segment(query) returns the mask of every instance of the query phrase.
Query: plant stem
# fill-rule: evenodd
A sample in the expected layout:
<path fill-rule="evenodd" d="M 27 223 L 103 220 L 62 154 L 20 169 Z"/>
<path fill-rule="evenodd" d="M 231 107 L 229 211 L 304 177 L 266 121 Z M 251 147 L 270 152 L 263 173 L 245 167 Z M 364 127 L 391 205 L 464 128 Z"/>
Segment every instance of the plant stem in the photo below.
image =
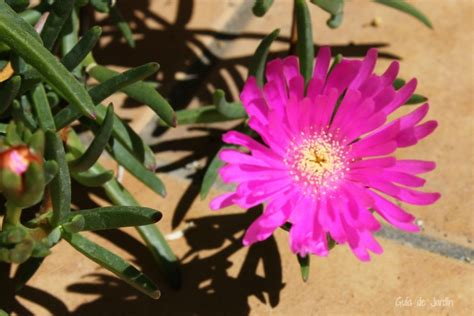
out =
<path fill-rule="evenodd" d="M 12 203 L 7 201 L 5 205 L 6 207 L 6 212 L 3 223 L 3 227 L 9 225 L 13 226 L 17 226 L 21 225 L 20 218 L 22 209 L 18 207 Z"/>

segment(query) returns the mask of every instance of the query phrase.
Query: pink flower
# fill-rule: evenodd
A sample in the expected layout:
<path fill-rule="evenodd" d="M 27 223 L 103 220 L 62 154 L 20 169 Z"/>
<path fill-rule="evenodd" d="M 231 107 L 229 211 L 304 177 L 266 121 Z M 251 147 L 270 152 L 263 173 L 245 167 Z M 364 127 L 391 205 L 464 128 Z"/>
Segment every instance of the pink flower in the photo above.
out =
<path fill-rule="evenodd" d="M 390 224 L 404 231 L 415 232 L 419 230 L 412 217 L 389 198 L 416 205 L 430 205 L 440 198 L 440 193 L 427 193 L 412 189 L 422 187 L 426 181 L 417 175 L 435 169 L 435 162 L 396 159 L 393 155 L 397 148 L 412 146 L 433 132 L 437 125 L 436 120 L 420 123 L 428 111 L 428 103 L 420 106 L 408 114 L 387 123 L 387 117 L 409 99 L 416 87 L 415 78 L 397 91 L 391 86 L 399 70 L 399 63 L 394 61 L 381 76 L 373 74 L 378 52 L 372 48 L 363 60 L 344 59 L 328 74 L 331 55 L 329 48 L 321 48 L 317 57 L 313 76 L 305 94 L 304 79 L 299 73 L 298 60 L 295 56 L 269 61 L 266 70 L 267 81 L 262 90 L 254 78 L 249 78 L 240 97 L 249 116 L 249 126 L 261 137 L 262 143 L 236 131 L 230 131 L 223 136 L 224 142 L 248 148 L 250 153 L 229 149 L 220 151 L 220 158 L 227 164 L 219 170 L 224 182 L 239 184 L 234 192 L 226 193 L 214 199 L 210 205 L 214 210 L 235 204 L 246 209 L 266 202 L 263 214 L 252 223 L 244 237 L 244 245 L 267 239 L 274 230 L 286 223 L 290 223 L 289 243 L 293 252 L 303 256 L 309 253 L 325 257 L 328 253 L 327 234 L 339 244 L 347 244 L 360 260 L 371 260 L 368 251 L 379 254 L 383 250 L 372 234 L 382 227 L 373 213 L 378 214 Z"/>

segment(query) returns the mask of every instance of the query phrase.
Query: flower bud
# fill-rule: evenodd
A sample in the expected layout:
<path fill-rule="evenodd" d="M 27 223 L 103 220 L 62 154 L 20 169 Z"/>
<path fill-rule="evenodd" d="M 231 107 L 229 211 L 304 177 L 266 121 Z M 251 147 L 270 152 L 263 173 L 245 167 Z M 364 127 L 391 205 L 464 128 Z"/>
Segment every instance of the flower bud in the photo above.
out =
<path fill-rule="evenodd" d="M 6 198 L 8 200 L 21 207 L 27 207 L 36 204 L 41 199 L 44 189 L 44 181 L 43 158 L 32 151 L 26 145 L 20 145 L 8 149 L 0 153 L 0 190 Z"/>

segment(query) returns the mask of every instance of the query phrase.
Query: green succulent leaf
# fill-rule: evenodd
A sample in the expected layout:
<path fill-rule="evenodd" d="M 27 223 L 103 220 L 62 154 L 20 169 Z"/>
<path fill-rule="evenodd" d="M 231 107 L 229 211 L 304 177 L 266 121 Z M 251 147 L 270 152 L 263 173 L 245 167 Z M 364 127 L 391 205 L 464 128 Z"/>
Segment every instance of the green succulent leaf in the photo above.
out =
<path fill-rule="evenodd" d="M 59 1 L 55 1 L 49 10 L 49 14 L 41 33 L 41 37 L 44 45 L 48 50 L 52 50 L 61 32 L 74 7 L 74 0 L 63 0 Z"/>
<path fill-rule="evenodd" d="M 84 230 L 85 224 L 85 219 L 83 215 L 78 212 L 73 212 L 62 226 L 62 229 L 68 232 L 69 233 L 77 233 Z"/>
<path fill-rule="evenodd" d="M 266 62 L 270 47 L 273 42 L 278 36 L 280 31 L 279 29 L 275 29 L 273 32 L 268 35 L 261 41 L 254 54 L 250 62 L 249 66 L 249 70 L 248 77 L 253 76 L 256 78 L 258 85 L 262 87 L 264 82 L 264 74 Z"/>
<path fill-rule="evenodd" d="M 313 72 L 314 56 L 314 47 L 312 35 L 312 29 L 310 13 L 305 0 L 295 0 L 296 22 L 297 31 L 298 39 L 296 47 L 300 65 L 300 71 L 304 78 L 306 85 L 311 78 Z"/>
<path fill-rule="evenodd" d="M 33 9 L 29 9 L 19 13 L 19 16 L 26 22 L 31 25 L 35 25 L 38 21 L 40 18 L 42 14 L 40 11 Z"/>
<path fill-rule="evenodd" d="M 63 231 L 63 238 L 77 250 L 90 259 L 113 273 L 121 279 L 137 289 L 138 290 L 154 299 L 158 299 L 160 296 L 160 291 L 153 281 L 152 281 L 145 275 L 123 259 L 117 255 L 84 237 L 77 233 L 73 234 Z"/>
<path fill-rule="evenodd" d="M 145 164 L 146 167 L 150 169 L 155 169 L 156 164 L 154 154 L 150 148 L 143 141 L 139 135 L 135 132 L 116 115 L 114 116 L 112 133 L 114 138 L 122 144 L 136 159 Z M 71 123 L 70 118 L 77 114 L 71 107 L 66 107 L 56 114 L 55 118 L 55 122 L 57 129 L 61 129 Z M 96 108 L 96 124 L 101 124 L 105 118 L 107 109 L 103 104 L 98 104 Z"/>
<path fill-rule="evenodd" d="M 53 211 L 51 222 L 54 227 L 64 222 L 65 219 L 69 216 L 71 201 L 71 183 L 69 170 L 62 141 L 57 133 L 50 131 L 46 131 L 46 145 L 45 159 L 56 161 L 58 167 L 58 171 L 56 175 L 49 185 L 51 195 Z"/>
<path fill-rule="evenodd" d="M 86 57 L 92 50 L 101 36 L 102 30 L 99 26 L 94 26 L 85 33 L 85 34 L 66 55 L 61 59 L 61 63 L 70 71 L 76 68 Z M 98 103 L 97 101 L 93 103 Z"/>
<path fill-rule="evenodd" d="M 104 13 L 108 13 L 110 9 L 111 0 L 90 0 L 91 5 L 98 11 Z"/>
<path fill-rule="evenodd" d="M 169 126 L 176 126 L 176 116 L 170 104 L 151 86 L 144 82 L 141 81 L 125 87 L 120 90 L 131 98 L 137 101 L 147 105 Z M 97 65 L 92 67 L 87 71 L 92 77 L 100 82 L 103 82 L 119 74 L 112 70 L 102 66 Z"/>
<path fill-rule="evenodd" d="M 20 89 L 21 83 L 21 77 L 17 75 L 16 75 L 7 80 L 7 81 L 0 84 L 0 114 L 4 113 L 10 106 L 17 95 Z"/>
<path fill-rule="evenodd" d="M 111 136 L 113 127 L 114 113 L 113 106 L 109 105 L 107 109 L 107 113 L 103 122 L 100 128 L 92 142 L 85 152 L 79 157 L 69 162 L 69 167 L 72 172 L 80 172 L 88 170 L 98 160 L 105 148 Z"/>
<path fill-rule="evenodd" d="M 112 148 L 110 152 L 117 162 L 121 165 L 127 170 L 136 178 L 147 186 L 155 192 L 162 196 L 166 196 L 166 191 L 164 185 L 161 181 L 155 174 L 155 173 L 145 168 L 143 164 L 136 159 L 120 142 L 114 142 Z"/>
<path fill-rule="evenodd" d="M 42 44 L 40 39 L 33 28 L 16 14 L 9 6 L 5 4 L 4 0 L 0 0 L 0 38 L 27 62 L 33 66 L 50 84 L 56 90 L 68 101 L 76 106 L 85 115 L 94 118 L 94 105 L 87 92 L 84 88 L 73 76 Z"/>
<path fill-rule="evenodd" d="M 120 31 L 124 37 L 128 45 L 133 48 L 135 47 L 135 42 L 133 38 L 133 34 L 130 27 L 128 23 L 123 17 L 116 5 L 110 8 L 110 14 L 112 21 L 117 27 Z"/>
<path fill-rule="evenodd" d="M 197 108 L 180 110 L 176 111 L 177 124 L 182 125 L 202 123 L 209 123 L 229 121 L 230 120 L 235 120 L 226 116 L 221 113 L 216 109 L 215 105 L 210 105 Z M 168 126 L 167 123 L 160 119 L 157 123 L 161 126 Z"/>
<path fill-rule="evenodd" d="M 89 94 L 92 100 L 95 104 L 99 103 L 111 95 L 123 88 L 145 78 L 158 71 L 159 67 L 158 63 L 150 63 L 125 71 L 124 73 L 118 74 L 104 81 L 100 84 L 90 89 Z M 81 117 L 81 112 L 74 107 L 70 105 L 58 112 L 55 116 L 55 120 L 58 128 L 62 128 L 70 124 Z M 100 108 L 100 105 L 96 106 Z"/>
<path fill-rule="evenodd" d="M 63 57 L 72 50 L 77 43 L 79 39 L 79 33 L 80 23 L 78 13 L 75 6 L 65 23 L 60 36 L 60 52 Z M 77 76 L 81 78 L 81 73 L 78 69 L 74 69 L 73 73 Z"/>
<path fill-rule="evenodd" d="M 404 0 L 374 0 L 374 2 L 387 6 L 405 13 L 415 18 L 426 26 L 432 29 L 434 27 L 429 19 L 429 18 L 418 9 L 414 6 L 408 3 Z"/>
<path fill-rule="evenodd" d="M 159 69 L 159 64 L 151 62 L 128 70 L 124 72 L 111 77 L 103 81 L 97 86 L 90 89 L 89 93 L 96 104 L 102 101 L 106 98 L 120 90 L 125 88 L 146 78 L 157 72 Z M 102 67 L 96 71 L 103 71 Z"/>
<path fill-rule="evenodd" d="M 327 25 L 332 28 L 336 28 L 337 27 L 341 24 L 343 16 L 344 0 L 311 0 L 312 3 L 318 6 L 322 9 L 327 12 L 331 15 L 330 19 L 327 21 Z"/>
<path fill-rule="evenodd" d="M 50 130 L 54 131 L 56 129 L 53 117 L 48 99 L 46 93 L 44 86 L 40 82 L 31 92 L 31 97 L 32 101 L 36 114 L 37 119 L 41 128 L 45 131 Z"/>
<path fill-rule="evenodd" d="M 305 283 L 307 281 L 309 277 L 310 265 L 310 256 L 308 255 L 304 256 L 297 255 L 297 259 L 300 266 L 300 270 L 302 279 Z"/>
<path fill-rule="evenodd" d="M 230 119 L 238 119 L 243 118 L 248 116 L 241 102 L 227 102 L 224 91 L 219 89 L 214 92 L 213 97 L 213 102 L 218 112 L 222 114 Z"/>
<path fill-rule="evenodd" d="M 273 0 L 255 0 L 254 7 L 253 5 L 252 11 L 255 16 L 260 17 L 264 16 L 270 8 L 273 3 Z"/>
<path fill-rule="evenodd" d="M 145 207 L 129 206 L 112 206 L 108 207 L 105 207 L 72 212 L 69 217 L 71 220 L 78 215 L 82 216 L 84 220 L 84 224 L 81 230 L 86 231 L 92 231 L 112 229 L 123 227 L 138 226 L 154 224 L 161 219 L 162 215 L 161 213 L 153 209 Z"/>
<path fill-rule="evenodd" d="M 89 170 L 85 172 L 75 173 L 73 173 L 72 176 L 76 181 L 83 185 L 87 187 L 98 187 L 102 186 L 107 182 L 113 179 L 114 175 L 114 173 L 112 170 L 108 170 L 97 174 Z"/>

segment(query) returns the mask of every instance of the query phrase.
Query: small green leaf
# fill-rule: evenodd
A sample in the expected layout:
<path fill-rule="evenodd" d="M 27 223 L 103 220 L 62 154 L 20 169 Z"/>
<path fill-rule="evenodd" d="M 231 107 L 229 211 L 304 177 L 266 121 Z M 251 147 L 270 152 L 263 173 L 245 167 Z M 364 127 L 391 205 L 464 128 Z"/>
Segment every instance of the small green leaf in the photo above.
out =
<path fill-rule="evenodd" d="M 406 81 L 405 80 L 400 78 L 396 78 L 393 83 L 393 87 L 395 88 L 395 90 L 401 89 L 400 88 L 405 85 Z"/>
<path fill-rule="evenodd" d="M 155 63 L 148 63 L 143 65 L 130 69 L 122 73 L 113 76 L 103 81 L 98 85 L 90 90 L 89 92 L 91 96 L 95 103 L 98 103 L 116 92 L 150 76 L 155 73 L 159 70 L 159 64 Z"/>
<path fill-rule="evenodd" d="M 31 108 L 27 99 L 25 95 L 20 98 L 21 102 L 14 100 L 11 107 L 11 111 L 10 111 L 14 121 L 23 123 L 29 130 L 37 130 L 37 124 L 33 117 L 31 113 Z"/>
<path fill-rule="evenodd" d="M 43 84 L 39 83 L 31 92 L 31 97 L 32 101 L 36 114 L 37 119 L 41 128 L 45 131 L 50 130 L 54 131 L 56 129 L 51 111 L 51 110 Z"/>
<path fill-rule="evenodd" d="M 344 0 L 311 0 L 312 3 L 318 6 L 322 9 L 327 12 L 331 15 L 330 19 L 328 19 L 327 24 L 329 27 L 334 28 L 338 27 L 341 24 L 343 16 Z"/>
<path fill-rule="evenodd" d="M 311 19 L 309 11 L 305 0 L 295 0 L 296 23 L 298 38 L 296 47 L 298 56 L 299 57 L 300 71 L 304 78 L 306 85 L 311 78 L 313 72 L 314 56 L 314 47 L 312 35 L 312 30 Z"/>
<path fill-rule="evenodd" d="M 255 0 L 255 3 L 252 9 L 252 11 L 255 16 L 260 17 L 264 16 L 269 9 L 273 3 L 273 0 Z"/>
<path fill-rule="evenodd" d="M 151 86 L 144 82 L 137 82 L 121 89 L 121 91 L 133 99 L 147 105 L 169 126 L 176 126 L 176 119 L 175 114 L 170 104 Z M 100 82 L 107 80 L 120 74 L 112 70 L 102 66 L 97 65 L 88 69 L 88 72 L 92 77 Z"/>
<path fill-rule="evenodd" d="M 414 17 L 428 27 L 432 29 L 433 27 L 431 22 L 426 15 L 425 15 L 418 9 L 412 5 L 403 0 L 374 0 L 374 2 L 387 6 L 388 6 L 397 10 L 401 11 Z"/>
<path fill-rule="evenodd" d="M 74 7 L 74 0 L 63 0 L 59 1 L 55 1 L 49 10 L 49 14 L 41 33 L 41 37 L 44 45 L 48 50 L 52 50 L 55 43 Z"/>
<path fill-rule="evenodd" d="M 104 150 L 109 140 L 112 133 L 113 126 L 114 114 L 113 106 L 109 105 L 107 109 L 107 113 L 101 127 L 100 128 L 92 142 L 86 151 L 79 157 L 69 162 L 69 167 L 72 172 L 80 172 L 88 170 L 99 158 Z"/>
<path fill-rule="evenodd" d="M 54 179 L 50 182 L 49 186 L 52 200 L 53 214 L 51 220 L 53 227 L 55 227 L 63 222 L 70 212 L 71 198 L 71 183 L 69 171 L 62 142 L 58 134 L 51 131 L 46 131 L 46 148 L 45 157 L 46 159 L 55 161 L 58 165 L 58 172 Z"/>
<path fill-rule="evenodd" d="M 110 251 L 87 239 L 79 234 L 71 234 L 67 232 L 63 232 L 63 238 L 77 250 L 90 259 L 116 275 L 121 279 L 142 292 L 154 299 L 158 299 L 160 296 L 160 292 L 156 285 L 145 275 L 123 259 Z"/>
<path fill-rule="evenodd" d="M 112 148 L 111 153 L 115 160 L 127 170 L 136 178 L 150 188 L 155 192 L 162 196 L 166 196 L 166 191 L 164 185 L 161 181 L 155 174 L 155 173 L 145 168 L 145 166 L 140 162 L 119 142 L 114 142 Z"/>
<path fill-rule="evenodd" d="M 156 63 L 149 63 L 144 65 L 128 70 L 123 73 L 113 76 L 94 87 L 89 90 L 89 94 L 92 100 L 95 104 L 99 103 L 103 100 L 121 89 L 147 77 L 159 70 L 159 65 Z M 62 128 L 70 124 L 77 119 L 81 117 L 81 112 L 72 106 L 70 105 L 58 112 L 55 116 L 55 121 L 59 129 Z M 100 105 L 96 106 L 100 108 Z"/>
<path fill-rule="evenodd" d="M 210 163 L 204 175 L 200 190 L 200 194 L 201 200 L 204 200 L 207 196 L 211 188 L 217 179 L 218 175 L 218 171 L 225 163 L 221 160 L 219 158 L 219 152 L 226 147 L 223 147 L 213 158 Z"/>
<path fill-rule="evenodd" d="M 417 94 L 413 94 L 405 104 L 406 105 L 412 105 L 422 103 L 427 101 L 428 99 L 427 97 Z"/>
<path fill-rule="evenodd" d="M 249 71 L 248 76 L 254 76 L 256 79 L 259 86 L 262 87 L 264 82 L 264 74 L 266 62 L 270 47 L 274 40 L 278 37 L 280 29 L 276 29 L 264 38 L 260 43 L 255 52 L 255 53 L 251 59 L 249 66 Z"/>
<path fill-rule="evenodd" d="M 73 218 L 76 216 L 81 215 L 84 219 L 83 231 L 92 231 L 112 229 L 123 227 L 138 226 L 154 224 L 161 219 L 162 215 L 160 212 L 150 208 L 133 206 L 109 206 L 111 207 L 106 207 L 84 210 L 77 211 L 70 214 L 69 219 Z"/>
<path fill-rule="evenodd" d="M 135 42 L 133 38 L 133 34 L 129 25 L 122 15 L 118 9 L 116 5 L 110 8 L 110 14 L 112 21 L 118 28 L 124 37 L 128 45 L 133 48 L 135 47 Z"/>
<path fill-rule="evenodd" d="M 60 48 L 61 56 L 65 56 L 66 54 L 70 52 L 77 43 L 79 39 L 79 33 L 80 23 L 78 13 L 75 7 L 74 8 L 65 23 L 63 27 L 62 31 L 60 35 Z M 76 73 L 79 75 L 81 73 Z"/>
<path fill-rule="evenodd" d="M 214 105 L 210 105 L 197 108 L 180 110 L 176 112 L 177 124 L 180 125 L 192 124 L 201 123 L 208 123 L 221 122 L 228 121 L 233 119 L 226 116 L 219 112 Z M 158 120 L 158 124 L 162 126 L 167 126 L 167 123 L 162 120 Z"/>
<path fill-rule="evenodd" d="M 5 82 L 1 83 L 0 86 L 0 114 L 4 113 L 12 103 L 19 91 L 21 84 L 21 77 L 17 75 L 15 75 Z"/>
<path fill-rule="evenodd" d="M 179 263 L 177 259 L 163 235 L 155 225 L 137 226 L 138 231 L 146 243 L 154 258 L 159 265 L 160 269 L 164 274 L 167 281 L 172 288 L 179 289 L 181 285 L 181 276 Z"/>
<path fill-rule="evenodd" d="M 104 13 L 109 13 L 110 6 L 111 0 L 90 0 L 91 5 L 98 11 Z"/>
<path fill-rule="evenodd" d="M 309 255 L 307 255 L 303 257 L 299 255 L 297 255 L 298 262 L 300 266 L 300 268 L 302 279 L 305 283 L 307 281 L 309 277 L 310 265 L 310 259 Z"/>
<path fill-rule="evenodd" d="M 114 178 L 114 172 L 111 170 L 96 174 L 94 173 L 90 170 L 84 172 L 77 173 L 73 173 L 72 176 L 76 181 L 83 185 L 87 187 L 98 187 L 102 186 L 107 182 Z"/>
<path fill-rule="evenodd" d="M 225 94 L 223 90 L 218 89 L 214 92 L 213 97 L 213 102 L 218 112 L 222 114 L 230 119 L 238 119 L 247 117 L 247 113 L 243 106 L 241 102 L 235 102 L 229 103 L 225 98 Z"/>
<path fill-rule="evenodd" d="M 33 9 L 28 9 L 30 10 L 26 10 L 19 13 L 19 16 L 26 22 L 31 25 L 35 25 L 41 17 L 42 13 L 40 11 Z"/>
<path fill-rule="evenodd" d="M 102 30 L 100 26 L 94 26 L 86 32 L 86 33 L 68 53 L 62 58 L 61 62 L 65 67 L 67 69 L 71 71 L 77 67 L 85 58 L 92 50 L 101 36 Z"/>
<path fill-rule="evenodd" d="M 73 104 L 87 116 L 94 118 L 94 105 L 85 89 L 73 76 L 41 43 L 41 41 L 34 29 L 16 14 L 5 4 L 4 0 L 0 0 L 0 36 L 3 42 L 9 46 L 27 62 L 33 66 L 50 84 L 51 86 L 63 95 L 66 100 Z"/>
<path fill-rule="evenodd" d="M 86 221 L 83 215 L 78 212 L 73 212 L 75 213 L 70 214 L 69 218 L 65 220 L 67 221 L 62 225 L 62 227 L 66 232 L 71 233 L 77 233 L 84 230 L 86 222 Z"/>

